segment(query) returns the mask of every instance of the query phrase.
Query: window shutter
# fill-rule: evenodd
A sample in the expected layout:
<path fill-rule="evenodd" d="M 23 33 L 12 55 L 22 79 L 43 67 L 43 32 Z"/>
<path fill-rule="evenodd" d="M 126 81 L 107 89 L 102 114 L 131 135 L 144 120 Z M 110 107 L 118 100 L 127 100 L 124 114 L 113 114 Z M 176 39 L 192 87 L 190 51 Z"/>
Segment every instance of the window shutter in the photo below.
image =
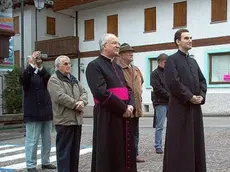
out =
<path fill-rule="evenodd" d="M 116 35 L 117 37 L 118 35 L 118 15 L 110 15 L 112 16 L 107 16 L 107 33 L 112 33 Z"/>
<path fill-rule="evenodd" d="M 85 40 L 94 40 L 94 19 L 89 19 L 91 20 L 85 20 Z"/>
<path fill-rule="evenodd" d="M 47 17 L 47 34 L 52 35 L 56 35 L 56 25 L 55 21 L 56 19 L 51 17 Z"/>
<path fill-rule="evenodd" d="M 183 2 L 174 3 L 174 26 L 173 26 L 174 28 L 179 27 L 183 27 L 187 25 L 187 2 L 185 1 Z"/>
<path fill-rule="evenodd" d="M 228 20 L 227 19 L 227 0 L 212 0 L 212 7 L 211 18 L 211 22 L 224 21 Z"/>
<path fill-rule="evenodd" d="M 145 9 L 145 32 L 154 31 L 156 31 L 156 7 L 151 8 Z"/>

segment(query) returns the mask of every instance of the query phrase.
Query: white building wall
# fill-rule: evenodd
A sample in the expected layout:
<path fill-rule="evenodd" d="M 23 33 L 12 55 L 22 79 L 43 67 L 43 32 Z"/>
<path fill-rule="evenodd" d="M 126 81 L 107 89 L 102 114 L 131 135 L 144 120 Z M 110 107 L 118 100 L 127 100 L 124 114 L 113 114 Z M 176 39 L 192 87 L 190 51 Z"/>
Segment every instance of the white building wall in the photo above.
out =
<path fill-rule="evenodd" d="M 157 0 L 152 1 L 148 0 L 128 0 L 130 1 L 121 2 L 92 9 L 83 11 L 79 11 L 78 26 L 79 31 L 80 47 L 80 52 L 99 50 L 98 41 L 103 34 L 107 32 L 107 16 L 115 14 L 118 14 L 118 36 L 121 43 L 126 42 L 133 46 L 173 42 L 174 34 L 177 29 L 173 29 L 173 3 L 181 1 L 175 0 L 169 0 L 165 1 Z M 230 21 L 229 23 L 230 15 L 230 10 L 228 10 L 228 19 L 227 22 L 211 24 L 211 0 L 187 0 L 187 29 L 189 29 L 194 39 L 209 38 L 229 35 Z M 203 105 L 204 113 L 220 113 L 222 114 L 230 112 L 230 107 L 225 103 L 230 101 L 229 95 L 230 91 L 229 85 L 224 88 L 208 88 L 207 102 L 204 107 Z M 173 54 L 176 50 L 162 50 L 164 51 L 137 53 L 134 54 L 134 63 L 140 68 L 143 73 L 145 80 L 149 80 L 149 75 L 148 58 L 155 57 L 161 53 Z M 230 45 L 221 45 L 219 46 L 214 46 L 193 48 L 191 51 L 207 79 L 208 76 L 207 58 L 205 59 L 208 51 L 223 49 L 229 49 Z M 144 33 L 144 8 L 156 7 L 157 15 L 157 32 Z M 84 41 L 84 21 L 89 19 L 94 19 L 95 39 L 92 41 Z M 151 89 L 146 82 L 143 86 L 143 105 L 151 105 L 150 93 Z M 94 58 L 86 58 L 82 59 L 86 67 L 89 62 Z M 92 96 L 89 90 L 90 105 L 93 105 Z M 82 81 L 87 89 L 88 91 L 87 81 Z M 230 8 L 230 0 L 228 0 L 228 9 Z"/>
<path fill-rule="evenodd" d="M 45 8 L 37 12 L 37 41 L 44 40 L 52 39 L 61 37 L 72 36 L 74 35 L 74 27 L 75 15 L 74 11 L 68 11 L 64 13 L 66 14 L 56 13 L 51 10 L 53 9 L 49 9 Z M 24 8 L 24 55 L 25 57 L 29 55 L 34 51 L 35 48 L 36 34 L 35 8 L 36 7 L 27 5 Z M 56 18 L 56 35 L 50 35 L 46 34 L 46 28 L 47 23 L 46 21 L 47 17 L 52 17 Z M 21 34 L 19 34 L 15 36 L 14 43 L 14 50 L 21 50 Z M 13 16 L 20 16 L 21 12 L 19 8 L 17 8 L 13 10 Z M 21 17 L 19 17 L 20 22 L 19 22 L 21 26 Z M 21 31 L 21 27 L 20 25 L 20 29 Z"/>
<path fill-rule="evenodd" d="M 122 2 L 93 9 L 82 11 L 79 12 L 79 35 L 81 44 L 79 49 L 82 51 L 87 51 L 98 50 L 98 46 L 97 44 L 100 38 L 107 30 L 107 16 L 109 15 L 118 14 L 118 34 L 120 42 L 128 42 L 133 46 L 151 44 L 163 43 L 168 42 L 172 42 L 176 29 L 172 29 L 173 27 L 173 3 L 181 1 L 175 0 L 166 0 L 168 1 L 156 0 L 153 1 L 149 0 L 130 0 L 128 1 Z M 228 21 L 222 23 L 210 24 L 211 20 L 211 0 L 205 0 L 201 1 L 199 0 L 187 0 L 187 27 L 193 35 L 193 39 L 206 38 L 229 35 L 230 21 L 229 23 L 230 15 L 230 10 L 228 10 Z M 156 7 L 157 17 L 157 32 L 144 33 L 144 9 L 152 7 Z M 84 41 L 84 20 L 91 19 L 94 18 L 95 30 L 95 41 Z M 228 9 L 230 9 L 230 0 L 228 0 Z"/>

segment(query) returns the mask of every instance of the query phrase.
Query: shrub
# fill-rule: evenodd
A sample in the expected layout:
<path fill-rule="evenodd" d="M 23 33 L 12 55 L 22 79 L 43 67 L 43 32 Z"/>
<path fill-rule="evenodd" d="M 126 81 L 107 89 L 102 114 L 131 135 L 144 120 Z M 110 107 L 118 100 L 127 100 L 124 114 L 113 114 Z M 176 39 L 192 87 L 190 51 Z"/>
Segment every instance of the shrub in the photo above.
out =
<path fill-rule="evenodd" d="M 13 67 L 15 68 L 11 71 L 8 71 L 6 75 L 5 76 L 5 87 L 6 87 L 3 92 L 3 96 L 4 106 L 7 111 L 7 113 L 20 113 L 22 109 L 22 87 L 19 80 L 20 76 L 20 69 L 17 67 Z"/>

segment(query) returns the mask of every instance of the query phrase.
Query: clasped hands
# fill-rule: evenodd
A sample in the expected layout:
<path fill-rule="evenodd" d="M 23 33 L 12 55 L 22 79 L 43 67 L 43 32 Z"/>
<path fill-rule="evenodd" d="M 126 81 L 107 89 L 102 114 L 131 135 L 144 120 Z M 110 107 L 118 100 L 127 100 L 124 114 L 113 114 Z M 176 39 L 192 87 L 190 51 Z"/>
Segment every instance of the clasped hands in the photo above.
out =
<path fill-rule="evenodd" d="M 128 118 L 132 117 L 133 112 L 134 108 L 132 105 L 128 105 L 126 111 L 123 115 L 124 118 Z"/>
<path fill-rule="evenodd" d="M 78 101 L 76 104 L 76 110 L 79 111 L 83 111 L 84 106 L 84 102 L 82 101 Z"/>
<path fill-rule="evenodd" d="M 191 103 L 196 104 L 201 104 L 202 100 L 203 102 L 203 98 L 204 97 L 200 96 L 193 95 L 193 96 L 190 100 Z"/>

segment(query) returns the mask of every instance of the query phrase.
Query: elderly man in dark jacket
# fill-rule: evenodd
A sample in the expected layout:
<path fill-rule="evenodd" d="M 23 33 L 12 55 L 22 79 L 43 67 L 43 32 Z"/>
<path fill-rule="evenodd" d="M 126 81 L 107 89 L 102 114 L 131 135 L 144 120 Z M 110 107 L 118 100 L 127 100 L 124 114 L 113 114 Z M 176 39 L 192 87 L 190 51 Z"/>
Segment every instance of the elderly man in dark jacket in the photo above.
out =
<path fill-rule="evenodd" d="M 41 154 L 42 166 L 43 169 L 57 169 L 54 165 L 50 164 L 49 156 L 50 156 L 51 143 L 52 121 L 53 117 L 52 110 L 52 106 L 49 94 L 47 88 L 47 83 L 50 77 L 49 73 L 43 68 L 42 63 L 41 56 L 41 52 L 37 51 L 32 54 L 32 57 L 27 60 L 29 64 L 23 73 L 21 77 L 21 81 L 24 91 L 24 120 L 26 124 L 25 153 L 26 151 L 26 164 L 28 172 L 35 172 L 37 171 L 36 167 L 37 163 L 37 148 L 40 135 L 42 140 Z"/>

